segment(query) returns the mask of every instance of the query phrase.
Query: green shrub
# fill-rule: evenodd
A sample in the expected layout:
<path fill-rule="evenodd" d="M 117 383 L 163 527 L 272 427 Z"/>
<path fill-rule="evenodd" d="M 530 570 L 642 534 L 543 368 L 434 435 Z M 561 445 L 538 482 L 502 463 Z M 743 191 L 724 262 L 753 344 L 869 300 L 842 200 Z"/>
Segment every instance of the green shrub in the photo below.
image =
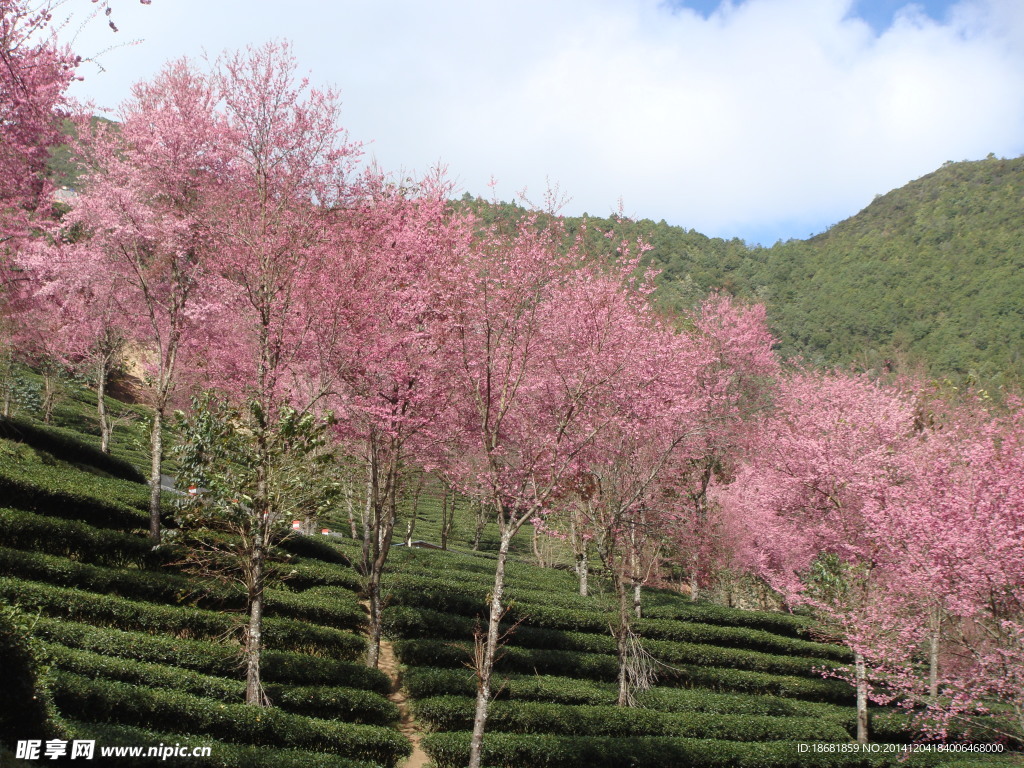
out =
<path fill-rule="evenodd" d="M 491 704 L 487 724 L 488 731 L 523 733 L 544 733 L 578 736 L 604 736 L 627 737 L 650 735 L 736 741 L 849 741 L 849 735 L 841 726 L 828 719 L 801 717 L 778 717 L 755 715 L 728 715 L 688 712 L 684 713 L 663 713 L 645 709 L 608 706 L 569 705 L 523 701 L 496 701 Z M 472 730 L 475 700 L 461 697 L 437 697 L 418 701 L 415 707 L 416 714 L 437 730 Z"/>
<path fill-rule="evenodd" d="M 759 743 L 664 737 L 640 737 L 626 738 L 557 736 L 544 734 L 517 734 L 491 733 L 484 736 L 483 763 L 490 768 L 618 768 L 757 768 L 872 768 L 934 765 L 943 761 L 937 754 L 917 756 L 903 764 L 898 754 L 867 755 L 855 752 L 799 752 L 796 742 Z M 427 734 L 422 741 L 422 746 L 438 768 L 459 768 L 468 762 L 470 734 L 465 732 Z"/>
<path fill-rule="evenodd" d="M 103 453 L 99 448 L 82 440 L 80 435 L 72 431 L 44 425 L 24 419 L 0 417 L 0 438 L 23 442 L 66 462 L 87 464 L 117 478 L 137 483 L 145 483 L 146 479 L 139 470 L 128 462 Z"/>
<path fill-rule="evenodd" d="M 295 535 L 297 536 L 290 536 L 281 542 L 279 546 L 284 550 L 294 555 L 323 562 L 351 567 L 351 561 L 341 550 L 323 537 Z"/>
<path fill-rule="evenodd" d="M 30 634 L 30 618 L 16 608 L 0 602 L 0 656 L 3 660 L 3 683 L 0 687 L 0 745 L 10 745 L 19 739 L 45 739 L 50 733 L 48 703 L 48 698 L 40 683 L 41 658 Z"/>
<path fill-rule="evenodd" d="M 139 746 L 180 745 L 188 748 L 210 746 L 210 757 L 191 757 L 167 761 L 168 765 L 186 765 L 195 768 L 380 768 L 378 764 L 325 753 L 240 745 L 192 735 L 162 732 L 122 725 L 87 723 L 72 720 L 67 722 L 73 738 L 96 741 L 96 756 L 102 746 Z M 117 757 L 116 765 L 128 768 L 152 768 L 158 762 L 156 757 Z"/>
<path fill-rule="evenodd" d="M 125 530 L 143 529 L 148 527 L 148 491 L 143 487 L 129 482 L 100 477 L 66 466 L 55 466 L 42 463 L 13 462 L 0 456 L 0 496 L 6 505 L 51 516 L 76 519 L 98 527 Z"/>
<path fill-rule="evenodd" d="M 40 581 L 64 587 L 73 587 L 150 602 L 176 603 L 187 602 L 206 608 L 224 610 L 243 610 L 246 601 L 240 590 L 213 582 L 206 583 L 167 571 L 146 571 L 109 568 L 78 563 L 60 557 L 0 547 L 0 574 Z M 271 617 L 285 617 L 339 628 L 358 629 L 365 623 L 365 613 L 353 592 L 334 588 L 298 594 L 280 589 L 266 589 L 266 614 Z"/>
<path fill-rule="evenodd" d="M 357 592 L 362 588 L 362 580 L 358 573 L 348 568 L 299 557 L 294 557 L 282 571 L 282 575 L 287 586 L 294 590 L 301 591 L 322 587 L 341 588 Z"/>
<path fill-rule="evenodd" d="M 808 618 L 789 614 L 746 611 L 697 602 L 691 602 L 672 595 L 671 601 L 662 597 L 662 603 L 645 607 L 645 617 L 651 619 L 669 619 L 689 622 L 752 628 L 780 635 L 798 638 L 812 637 L 814 622 Z"/>
<path fill-rule="evenodd" d="M 820 677 L 820 668 L 835 668 L 836 663 L 826 660 L 769 654 L 740 648 L 720 647 L 716 645 L 687 643 L 644 639 L 644 647 L 661 662 L 672 664 L 696 664 L 709 666 L 730 667 L 783 674 Z M 387 630 L 394 635 L 405 637 L 442 637 L 448 639 L 466 639 L 472 637 L 476 622 L 472 619 L 444 614 L 436 611 L 398 606 L 386 612 L 384 617 Z M 577 632 L 551 630 L 519 625 L 510 638 L 517 646 L 533 648 L 611 654 L 616 652 L 615 642 L 606 629 L 602 635 Z M 513 606 L 530 612 L 533 607 Z M 741 633 L 748 630 L 732 630 Z"/>
<path fill-rule="evenodd" d="M 658 681 L 664 685 L 705 688 L 713 690 L 781 696 L 844 704 L 852 701 L 852 688 L 840 680 L 799 677 L 725 668 L 680 665 L 671 667 L 657 667 Z M 527 649 L 507 645 L 502 651 L 504 655 L 495 667 L 501 672 L 549 674 L 609 681 L 617 679 L 618 669 L 617 660 L 612 656 L 575 652 Z M 460 667 L 471 658 L 471 643 L 434 640 L 402 640 L 393 645 L 402 662 L 413 666 Z"/>
<path fill-rule="evenodd" d="M 161 554 L 154 552 L 152 542 L 147 538 L 111 530 L 99 529 L 85 523 L 45 516 L 22 510 L 0 508 L 0 538 L 7 546 L 25 550 L 35 550 L 53 555 L 76 559 L 85 562 L 119 567 L 130 566 L 144 567 L 157 564 L 162 558 Z"/>
<path fill-rule="evenodd" d="M 35 631 L 36 636 L 47 642 L 107 655 L 173 666 L 222 677 L 237 678 L 240 674 L 240 647 L 210 642 L 183 639 L 103 628 L 67 621 L 43 618 L 38 621 Z M 358 663 L 350 663 L 289 652 L 268 650 L 262 656 L 262 674 L 265 682 L 298 685 L 314 684 L 358 688 L 385 694 L 390 690 L 390 680 L 381 672 Z"/>
<path fill-rule="evenodd" d="M 139 687 L 109 680 L 93 679 L 58 670 L 53 677 L 53 696 L 57 708 L 67 716 L 79 719 L 87 718 L 152 728 L 171 722 L 184 731 L 206 734 L 215 738 L 258 745 L 336 752 L 353 758 L 390 763 L 412 752 L 409 743 L 395 731 L 378 726 L 335 722 L 287 713 L 276 709 L 224 703 L 175 691 L 165 691 Z"/>
<path fill-rule="evenodd" d="M 69 588 L 0 576 L 0 598 L 40 608 L 45 615 L 64 617 L 71 620 L 135 631 L 170 633 L 182 638 L 214 638 L 238 629 L 242 618 L 208 610 L 179 606 L 156 605 Z M 353 634 L 290 619 L 265 618 L 264 623 L 264 637 L 267 647 L 288 650 L 299 650 L 341 658 L 354 659 L 365 651 L 365 640 Z"/>
<path fill-rule="evenodd" d="M 146 687 L 168 689 L 230 703 L 238 703 L 244 700 L 245 681 L 227 679 L 162 665 L 107 656 L 46 643 L 47 655 L 59 669 L 89 677 L 100 677 Z M 396 706 L 381 695 L 353 688 L 318 686 L 299 687 L 269 684 L 265 689 L 274 706 L 289 712 L 327 719 L 385 725 L 398 719 L 399 714 Z"/>
<path fill-rule="evenodd" d="M 566 704 L 613 704 L 617 699 L 617 684 L 545 675 L 505 675 L 493 677 L 492 687 L 496 699 L 534 700 Z M 402 682 L 412 697 L 417 699 L 445 695 L 476 696 L 476 685 L 474 673 L 466 669 L 446 669 L 426 667 L 409 668 L 404 672 Z"/>

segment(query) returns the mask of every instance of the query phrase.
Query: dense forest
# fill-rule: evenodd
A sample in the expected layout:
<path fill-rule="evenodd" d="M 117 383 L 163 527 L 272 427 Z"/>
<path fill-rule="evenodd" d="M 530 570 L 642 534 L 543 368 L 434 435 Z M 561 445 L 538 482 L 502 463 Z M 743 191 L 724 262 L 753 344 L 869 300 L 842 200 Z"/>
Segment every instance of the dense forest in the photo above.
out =
<path fill-rule="evenodd" d="M 984 160 L 946 164 L 936 171 L 876 199 L 861 212 L 811 239 L 780 242 L 769 248 L 749 247 L 740 239 L 709 238 L 695 231 L 648 220 L 635 221 L 629 235 L 646 238 L 652 247 L 647 258 L 660 272 L 658 293 L 663 303 L 676 309 L 694 306 L 710 289 L 765 303 L 783 357 L 801 356 L 813 364 L 871 370 L 916 371 L 960 383 L 970 380 L 992 389 L 1020 381 L 1024 371 L 1021 352 L 1024 341 L 1024 229 L 1024 158 L 1000 159 L 991 156 Z M 597 220 L 595 231 L 611 223 Z"/>

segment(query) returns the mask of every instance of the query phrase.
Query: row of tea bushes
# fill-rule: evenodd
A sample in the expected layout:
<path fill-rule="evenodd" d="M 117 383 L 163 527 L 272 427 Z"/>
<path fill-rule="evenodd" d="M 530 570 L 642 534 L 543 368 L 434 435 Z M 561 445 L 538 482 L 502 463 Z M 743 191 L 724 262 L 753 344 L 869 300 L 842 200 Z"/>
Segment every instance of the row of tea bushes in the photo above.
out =
<path fill-rule="evenodd" d="M 483 763 L 491 768 L 620 768 L 627 766 L 634 768 L 821 768 L 920 768 L 948 763 L 948 756 L 937 753 L 918 752 L 906 762 L 895 744 L 891 750 L 868 754 L 854 751 L 856 745 L 828 743 L 822 744 L 825 751 L 814 751 L 814 744 L 804 743 L 807 751 L 801 751 L 795 742 L 746 742 L 670 737 L 632 737 L 628 738 L 563 736 L 547 734 L 520 734 L 494 733 L 484 737 Z M 437 768 L 459 768 L 468 762 L 470 736 L 468 732 L 429 733 L 421 743 Z"/>
<path fill-rule="evenodd" d="M 166 689 L 230 703 L 238 703 L 244 699 L 245 682 L 152 663 L 108 656 L 51 644 L 43 644 L 52 664 L 61 670 L 89 677 L 99 677 L 145 687 Z M 291 686 L 270 684 L 264 687 L 273 705 L 292 713 L 327 719 L 338 719 L 348 722 L 387 725 L 399 720 L 398 708 L 381 694 L 357 688 L 322 686 Z"/>
<path fill-rule="evenodd" d="M 568 705 L 543 702 L 497 701 L 492 703 L 487 722 L 489 732 L 536 733 L 576 736 L 666 736 L 753 742 L 758 741 L 846 741 L 850 735 L 833 720 L 812 717 L 718 714 L 697 712 L 669 713 L 640 708 L 627 708 L 612 706 Z M 475 700 L 464 697 L 444 696 L 419 700 L 415 708 L 417 716 L 439 731 L 472 730 Z"/>
<path fill-rule="evenodd" d="M 185 732 L 205 734 L 220 739 L 264 746 L 332 752 L 352 758 L 390 764 L 412 752 L 408 741 L 393 729 L 370 725 L 362 725 L 317 719 L 293 714 L 276 709 L 225 703 L 176 691 L 155 690 L 104 679 L 94 679 L 60 670 L 54 673 L 51 689 L 55 704 L 66 717 L 115 722 L 155 729 L 168 722 Z"/>
<path fill-rule="evenodd" d="M 215 582 L 202 584 L 201 589 L 195 580 L 174 573 L 123 569 L 77 563 L 61 557 L 0 547 L 0 574 L 38 581 L 149 602 L 174 604 L 184 602 L 211 609 L 238 610 L 244 608 L 244 597 L 238 589 L 232 589 Z M 359 629 L 365 622 L 365 614 L 353 592 L 335 588 L 315 588 L 300 595 L 281 589 L 265 590 L 267 615 L 312 622 L 336 628 Z"/>
<path fill-rule="evenodd" d="M 239 672 L 239 648 L 215 642 L 183 639 L 93 626 L 85 624 L 41 617 L 37 624 L 36 635 L 44 641 L 109 656 L 120 657 L 196 671 L 205 674 L 237 679 Z M 286 651 L 268 650 L 263 653 L 263 677 L 266 682 L 296 685 L 321 685 L 360 688 L 383 694 L 390 690 L 390 681 L 384 673 L 356 662 L 347 662 Z"/>
<path fill-rule="evenodd" d="M 787 675 L 730 668 L 686 664 L 677 666 L 657 668 L 659 683 L 665 685 L 699 687 L 714 690 L 800 698 L 816 701 L 847 704 L 853 700 L 850 685 L 838 680 Z M 580 652 L 521 648 L 516 646 L 507 646 L 502 649 L 503 656 L 495 668 L 502 672 L 547 674 L 607 681 L 617 680 L 618 662 L 614 656 Z M 467 641 L 420 640 L 397 641 L 394 648 L 402 662 L 412 666 L 443 667 L 461 667 L 471 658 L 472 644 Z"/>
<path fill-rule="evenodd" d="M 0 576 L 0 598 L 24 606 L 38 608 L 45 615 L 65 618 L 72 621 L 133 631 L 167 634 L 186 639 L 219 637 L 236 630 L 242 617 L 196 608 L 152 604 L 41 583 Z M 264 638 L 268 647 L 281 650 L 298 650 L 335 658 L 355 659 L 365 650 L 365 638 L 351 633 L 290 619 L 266 618 L 264 622 Z"/>
<path fill-rule="evenodd" d="M 250 746 L 214 740 L 210 738 L 153 730 L 130 726 L 68 720 L 64 723 L 68 738 L 94 740 L 97 745 L 97 756 L 100 747 L 181 746 L 191 749 L 209 747 L 209 756 L 194 755 L 182 760 L 181 764 L 196 768 L 381 768 L 378 763 L 352 759 L 332 754 L 292 749 L 278 749 L 261 746 Z M 153 768 L 158 758 L 120 756 L 110 759 L 125 768 Z"/>

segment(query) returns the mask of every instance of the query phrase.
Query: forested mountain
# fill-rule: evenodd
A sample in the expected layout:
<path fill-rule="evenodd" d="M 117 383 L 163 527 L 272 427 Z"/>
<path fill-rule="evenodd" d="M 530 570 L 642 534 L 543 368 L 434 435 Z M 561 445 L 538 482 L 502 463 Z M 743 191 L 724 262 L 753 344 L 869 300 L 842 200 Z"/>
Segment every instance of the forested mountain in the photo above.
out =
<path fill-rule="evenodd" d="M 646 235 L 652 244 L 651 263 L 661 269 L 661 300 L 676 306 L 691 305 L 709 290 L 717 289 L 766 303 L 784 356 L 801 355 L 815 364 L 902 369 L 923 367 L 930 375 L 960 382 L 971 378 L 989 387 L 1023 380 L 1024 368 L 1024 158 L 1005 160 L 992 157 L 981 161 L 953 163 L 874 200 L 866 209 L 813 238 L 779 243 L 770 248 L 749 248 L 740 240 L 711 239 L 694 231 L 646 220 L 629 224 L 629 235 Z"/>

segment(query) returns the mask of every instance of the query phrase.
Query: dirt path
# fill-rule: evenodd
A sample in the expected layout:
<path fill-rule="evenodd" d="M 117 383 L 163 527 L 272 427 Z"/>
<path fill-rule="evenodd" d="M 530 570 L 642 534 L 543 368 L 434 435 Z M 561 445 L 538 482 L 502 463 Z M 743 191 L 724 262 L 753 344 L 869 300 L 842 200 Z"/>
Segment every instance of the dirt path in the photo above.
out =
<path fill-rule="evenodd" d="M 420 745 L 421 731 L 413 716 L 407 695 L 401 688 L 399 680 L 399 664 L 390 641 L 382 639 L 380 644 L 378 667 L 391 681 L 391 691 L 388 696 L 389 700 L 396 704 L 400 712 L 399 731 L 411 741 L 413 751 L 411 755 L 396 768 L 425 768 L 432 764 Z M 370 606 L 367 600 L 360 600 L 361 605 L 368 611 Z"/>
<path fill-rule="evenodd" d="M 379 663 L 379 669 L 387 675 L 392 681 L 392 690 L 388 698 L 398 706 L 400 713 L 399 731 L 411 741 L 413 749 L 411 756 L 399 764 L 399 768 L 424 768 L 431 764 L 427 755 L 420 747 L 421 731 L 413 717 L 406 693 L 399 687 L 398 678 L 399 666 L 391 642 L 382 639 L 380 648 Z"/>

